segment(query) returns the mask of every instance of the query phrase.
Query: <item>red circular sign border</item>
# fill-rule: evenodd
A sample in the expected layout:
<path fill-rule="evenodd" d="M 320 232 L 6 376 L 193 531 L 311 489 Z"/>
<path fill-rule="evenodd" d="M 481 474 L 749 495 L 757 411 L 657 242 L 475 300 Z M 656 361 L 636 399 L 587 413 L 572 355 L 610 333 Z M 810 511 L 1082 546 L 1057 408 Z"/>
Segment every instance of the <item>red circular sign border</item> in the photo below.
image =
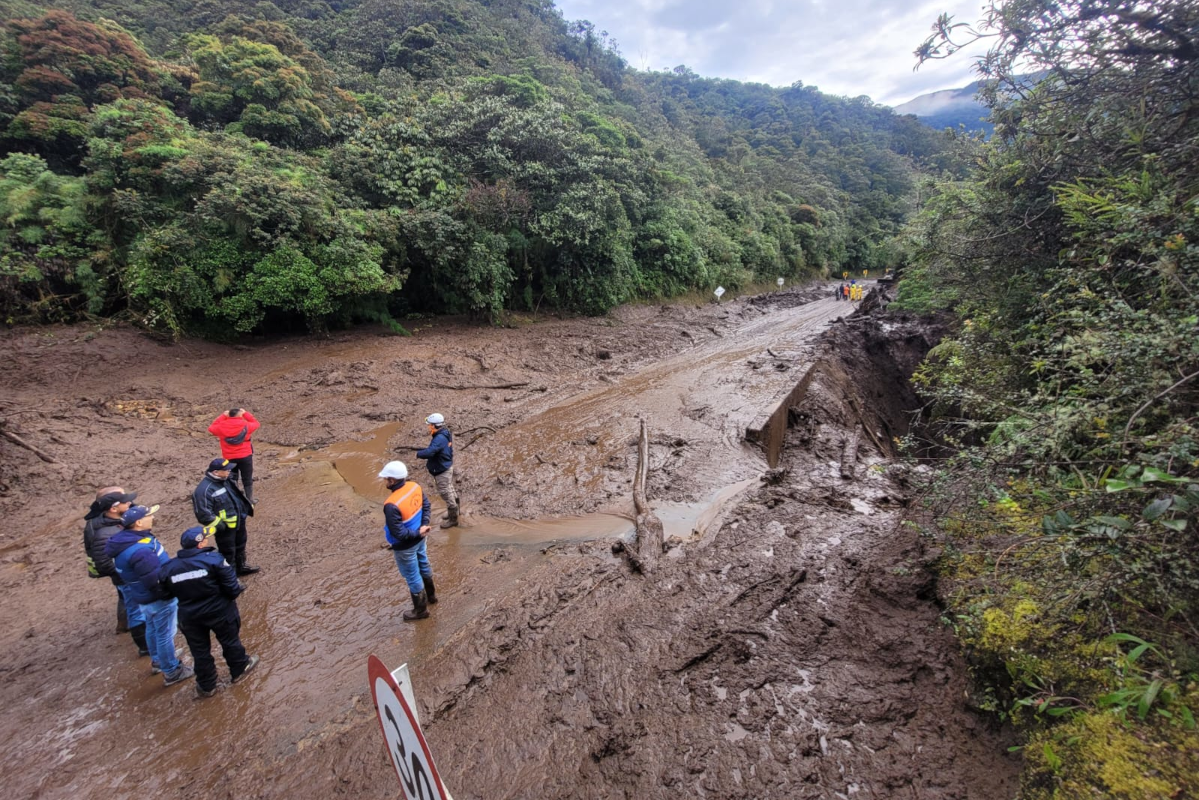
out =
<path fill-rule="evenodd" d="M 390 671 L 378 656 L 371 654 L 368 660 L 368 672 L 376 716 L 386 743 L 387 735 L 379 709 L 379 704 L 376 692 L 377 679 L 381 677 L 393 691 L 409 721 L 420 745 L 439 793 L 444 798 L 449 796 L 441 780 L 422 732 L 398 685 Z M 403 779 L 389 752 L 389 760 L 392 764 L 403 791 Z"/>

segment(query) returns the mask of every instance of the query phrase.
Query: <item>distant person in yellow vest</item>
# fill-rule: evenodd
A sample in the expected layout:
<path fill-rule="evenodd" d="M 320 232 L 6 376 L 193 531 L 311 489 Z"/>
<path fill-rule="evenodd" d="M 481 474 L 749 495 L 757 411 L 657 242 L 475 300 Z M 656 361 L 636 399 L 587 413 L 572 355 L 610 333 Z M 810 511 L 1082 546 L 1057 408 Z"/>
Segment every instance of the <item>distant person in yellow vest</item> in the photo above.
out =
<path fill-rule="evenodd" d="M 408 622 L 429 617 L 428 605 L 437 603 L 431 568 L 426 552 L 427 536 L 430 530 L 430 503 L 419 484 L 408 480 L 408 469 L 402 461 L 392 461 L 385 465 L 378 477 L 384 481 L 391 494 L 384 503 L 385 531 L 386 542 L 391 549 L 398 569 L 408 586 L 413 604 L 413 610 L 403 612 L 403 619 Z"/>

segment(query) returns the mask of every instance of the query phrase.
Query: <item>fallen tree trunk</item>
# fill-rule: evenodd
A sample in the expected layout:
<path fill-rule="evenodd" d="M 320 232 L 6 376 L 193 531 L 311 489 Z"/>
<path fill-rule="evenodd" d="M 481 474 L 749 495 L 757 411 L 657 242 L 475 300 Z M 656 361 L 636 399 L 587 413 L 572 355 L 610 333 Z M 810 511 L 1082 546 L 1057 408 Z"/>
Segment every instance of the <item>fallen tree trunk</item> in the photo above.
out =
<path fill-rule="evenodd" d="M 855 476 L 855 467 L 860 440 L 863 428 L 862 424 L 857 424 L 852 433 L 846 440 L 841 457 L 840 464 L 840 473 L 842 478 L 852 480 Z"/>

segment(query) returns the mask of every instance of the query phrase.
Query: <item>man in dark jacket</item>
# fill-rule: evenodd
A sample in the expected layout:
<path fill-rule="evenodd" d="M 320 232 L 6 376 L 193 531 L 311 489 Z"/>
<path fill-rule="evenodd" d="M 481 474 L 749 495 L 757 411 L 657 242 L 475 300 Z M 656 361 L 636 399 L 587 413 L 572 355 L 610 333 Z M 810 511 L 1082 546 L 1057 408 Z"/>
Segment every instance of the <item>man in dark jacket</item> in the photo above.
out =
<path fill-rule="evenodd" d="M 180 662 L 174 644 L 177 622 L 177 601 L 164 593 L 159 585 L 157 573 L 160 566 L 169 559 L 151 530 L 157 506 L 134 505 L 122 514 L 123 529 L 111 537 L 106 546 L 106 555 L 113 560 L 116 571 L 130 591 L 131 598 L 137 602 L 145 618 L 147 641 L 152 661 L 152 672 L 162 672 L 165 685 L 169 686 L 193 676 L 194 672 L 191 667 Z"/>
<path fill-rule="evenodd" d="M 244 590 L 228 562 L 212 547 L 205 546 L 209 535 L 203 527 L 195 526 L 185 531 L 181 538 L 181 550 L 158 569 L 158 578 L 164 592 L 179 601 L 179 623 L 192 655 L 196 674 L 197 694 L 202 697 L 210 697 L 216 693 L 217 673 L 211 650 L 211 635 L 215 633 L 234 684 L 258 665 L 259 656 L 248 656 L 240 639 L 240 615 L 235 598 Z"/>
<path fill-rule="evenodd" d="M 125 493 L 123 488 L 115 486 L 101 489 L 84 518 L 85 522 L 83 538 L 89 577 L 110 579 L 118 594 L 117 614 L 118 618 L 118 630 L 128 630 L 138 649 L 139 656 L 149 655 L 145 634 L 145 622 L 139 606 L 129 596 L 129 591 L 117 573 L 112 560 L 104 551 L 109 539 L 123 528 L 120 517 L 129 508 L 137 493 Z"/>
<path fill-rule="evenodd" d="M 194 491 L 192 498 L 193 508 L 196 520 L 215 536 L 217 549 L 234 568 L 238 576 L 256 573 L 260 568 L 247 565 L 246 549 L 247 541 L 247 518 L 254 513 L 252 506 L 236 482 L 229 478 L 233 463 L 226 459 L 218 457 L 210 463 L 204 478 Z"/>
<path fill-rule="evenodd" d="M 447 510 L 439 527 L 450 528 L 457 526 L 459 521 L 459 503 L 454 481 L 453 454 L 453 436 L 441 413 L 432 413 L 425 419 L 431 438 L 429 446 L 416 452 L 416 456 L 427 461 L 427 470 L 433 478 L 439 494 L 446 504 Z"/>

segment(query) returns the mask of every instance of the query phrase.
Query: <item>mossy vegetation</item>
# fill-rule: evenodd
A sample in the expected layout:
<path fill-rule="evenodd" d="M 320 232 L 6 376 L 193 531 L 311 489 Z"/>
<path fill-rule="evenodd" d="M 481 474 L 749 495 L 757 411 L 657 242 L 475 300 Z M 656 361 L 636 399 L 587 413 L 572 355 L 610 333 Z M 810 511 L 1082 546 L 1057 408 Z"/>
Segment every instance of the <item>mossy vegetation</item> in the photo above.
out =
<path fill-rule="evenodd" d="M 1026 737 L 1023 799 L 1174 798 L 1199 797 L 1199 532 L 1199 246 L 1199 105 L 1191 88 L 1199 83 L 1199 6 L 1174 0 L 1042 3 L 1031 0 L 989 3 L 979 30 L 994 36 L 982 69 L 996 133 L 979 147 L 975 177 L 931 186 L 922 213 L 907 234 L 914 265 L 901 280 L 902 305 L 920 310 L 947 309 L 958 317 L 958 331 L 931 351 L 915 378 L 927 396 L 931 436 L 950 452 L 931 494 L 946 546 L 940 566 L 946 618 L 957 631 L 976 678 L 979 704 L 1017 725 Z M 945 16 L 921 53 L 926 59 L 949 55 L 967 32 Z"/>

